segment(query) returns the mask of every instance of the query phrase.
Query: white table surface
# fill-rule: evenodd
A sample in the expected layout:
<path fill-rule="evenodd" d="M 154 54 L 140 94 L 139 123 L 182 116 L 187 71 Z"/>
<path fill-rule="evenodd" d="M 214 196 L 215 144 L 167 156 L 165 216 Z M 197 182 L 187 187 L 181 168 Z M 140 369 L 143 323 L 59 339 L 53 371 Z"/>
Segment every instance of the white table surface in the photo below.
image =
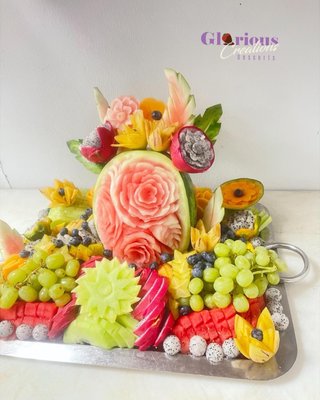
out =
<path fill-rule="evenodd" d="M 308 254 L 311 264 L 311 271 L 302 282 L 287 285 L 287 292 L 294 324 L 298 348 L 298 358 L 288 373 L 272 381 L 262 382 L 166 373 L 144 372 L 96 367 L 64 364 L 10 358 L 0 356 L 0 399 L 12 400 L 21 399 L 35 400 L 76 399 L 173 399 L 178 400 L 213 399 L 243 399 L 250 400 L 271 399 L 292 400 L 296 399 L 315 400 L 320 398 L 320 280 L 320 191 L 268 191 L 261 202 L 268 207 L 273 217 L 273 228 L 277 240 L 294 244 L 300 247 Z M 1 190 L 0 195 L 0 218 L 22 232 L 36 220 L 38 210 L 47 207 L 47 202 L 37 190 Z"/>

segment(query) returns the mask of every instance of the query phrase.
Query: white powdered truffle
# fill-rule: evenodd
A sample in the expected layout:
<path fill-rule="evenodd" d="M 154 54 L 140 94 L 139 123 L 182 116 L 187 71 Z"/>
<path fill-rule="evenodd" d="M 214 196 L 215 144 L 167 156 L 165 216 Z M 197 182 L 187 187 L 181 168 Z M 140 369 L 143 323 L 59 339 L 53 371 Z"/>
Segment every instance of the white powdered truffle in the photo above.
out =
<path fill-rule="evenodd" d="M 32 335 L 33 339 L 37 341 L 43 341 L 47 339 L 48 333 L 48 328 L 46 325 L 42 324 L 38 324 L 33 328 Z"/>
<path fill-rule="evenodd" d="M 284 314 L 282 313 L 276 312 L 271 315 L 271 316 L 274 323 L 276 329 L 280 331 L 283 331 L 287 329 L 289 325 L 289 321 L 288 317 Z"/>
<path fill-rule="evenodd" d="M 274 301 L 268 301 L 267 303 L 267 307 L 270 313 L 270 314 L 277 313 L 283 313 L 283 305 L 282 307 L 281 303 Z"/>
<path fill-rule="evenodd" d="M 221 346 L 219 344 L 215 343 L 210 343 L 207 348 L 206 353 L 206 357 L 210 364 L 214 364 L 222 361 L 224 357 L 223 350 Z"/>
<path fill-rule="evenodd" d="M 4 320 L 0 322 L 0 338 L 4 338 L 8 337 L 13 334 L 15 328 L 12 322 L 8 320 Z"/>
<path fill-rule="evenodd" d="M 18 340 L 27 340 L 31 338 L 32 336 L 33 327 L 29 325 L 25 324 L 22 324 L 18 326 L 15 333 Z"/>
<path fill-rule="evenodd" d="M 166 354 L 172 356 L 173 356 L 179 353 L 181 349 L 181 345 L 180 341 L 178 337 L 174 335 L 167 336 L 163 343 L 163 348 Z"/>
<path fill-rule="evenodd" d="M 194 356 L 199 357 L 203 356 L 205 354 L 207 346 L 205 339 L 200 336 L 196 335 L 197 336 L 194 336 L 190 339 L 189 348 L 190 353 Z"/>
<path fill-rule="evenodd" d="M 267 289 L 265 293 L 266 301 L 269 302 L 273 301 L 274 302 L 279 302 L 282 300 L 282 296 L 280 290 L 276 288 L 272 287 L 271 287 Z"/>
<path fill-rule="evenodd" d="M 222 349 L 225 357 L 229 359 L 233 359 L 238 357 L 240 353 L 237 347 L 236 346 L 233 338 L 232 338 L 225 340 L 222 345 Z"/>

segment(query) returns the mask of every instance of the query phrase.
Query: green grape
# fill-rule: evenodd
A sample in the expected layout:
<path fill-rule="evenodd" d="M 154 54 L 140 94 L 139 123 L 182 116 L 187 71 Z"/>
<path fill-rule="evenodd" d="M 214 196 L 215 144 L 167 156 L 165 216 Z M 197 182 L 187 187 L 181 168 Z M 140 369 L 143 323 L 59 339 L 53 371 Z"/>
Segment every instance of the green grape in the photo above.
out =
<path fill-rule="evenodd" d="M 59 268 L 55 270 L 55 274 L 56 274 L 58 278 L 62 278 L 65 277 L 66 274 L 65 269 L 61 268 Z"/>
<path fill-rule="evenodd" d="M 244 257 L 248 259 L 250 263 L 250 265 L 254 265 L 253 264 L 255 260 L 255 254 L 253 252 L 249 251 L 247 251 L 244 255 Z"/>
<path fill-rule="evenodd" d="M 14 305 L 19 296 L 18 291 L 16 288 L 9 286 L 5 286 L 2 290 L 2 294 L 0 300 L 0 308 L 9 309 Z"/>
<path fill-rule="evenodd" d="M 224 308 L 228 306 L 231 302 L 231 295 L 229 294 L 224 294 L 217 292 L 216 291 L 213 295 L 213 300 L 217 307 L 220 308 Z"/>
<path fill-rule="evenodd" d="M 256 249 L 255 250 L 256 254 L 268 254 L 268 249 L 265 248 L 267 247 L 262 246 L 258 246 L 254 248 Z"/>
<path fill-rule="evenodd" d="M 38 296 L 40 301 L 43 302 L 48 302 L 51 298 L 49 294 L 49 289 L 45 287 L 43 287 L 39 292 Z"/>
<path fill-rule="evenodd" d="M 276 272 L 271 272 L 273 273 L 269 273 L 267 274 L 267 278 L 268 282 L 272 285 L 275 285 L 279 284 L 280 281 L 280 277 L 278 273 Z"/>
<path fill-rule="evenodd" d="M 66 274 L 67 276 L 72 277 L 76 277 L 78 274 L 80 268 L 80 264 L 78 260 L 74 259 L 68 261 L 65 268 Z"/>
<path fill-rule="evenodd" d="M 199 278 L 198 279 L 197 277 L 190 280 L 188 288 L 191 294 L 199 294 L 202 290 L 204 286 L 204 285 L 203 281 Z"/>
<path fill-rule="evenodd" d="M 261 251 L 257 253 L 255 259 L 256 264 L 263 267 L 267 266 L 270 262 L 270 258 L 268 254 L 269 253 L 265 253 Z"/>
<path fill-rule="evenodd" d="M 247 255 L 240 255 L 235 258 L 235 265 L 240 269 L 250 269 L 251 265 L 250 260 L 245 256 Z M 252 254 L 251 252 L 248 253 Z"/>
<path fill-rule="evenodd" d="M 213 284 L 213 283 L 208 282 L 204 282 L 204 284 L 203 291 L 208 293 L 212 293 L 214 291 Z"/>
<path fill-rule="evenodd" d="M 227 264 L 232 263 L 231 258 L 229 257 L 221 257 L 217 258 L 214 262 L 214 267 L 218 269 L 219 270 L 223 265 Z"/>
<path fill-rule="evenodd" d="M 236 277 L 239 271 L 239 270 L 235 265 L 231 264 L 224 264 L 220 269 L 220 275 L 223 277 L 228 277 L 234 280 Z"/>
<path fill-rule="evenodd" d="M 49 294 L 52 299 L 55 300 L 62 296 L 63 295 L 65 291 L 62 285 L 58 283 L 53 285 L 49 288 Z"/>
<path fill-rule="evenodd" d="M 240 240 L 236 240 L 232 245 L 231 251 L 232 249 L 233 254 L 238 255 L 244 255 L 246 253 L 247 249 L 246 243 Z"/>
<path fill-rule="evenodd" d="M 216 307 L 216 303 L 215 305 L 213 294 L 206 294 L 204 297 L 204 303 L 207 308 L 212 309 Z"/>
<path fill-rule="evenodd" d="M 274 264 L 277 268 L 279 272 L 286 272 L 288 269 L 288 267 L 286 263 L 278 257 L 278 258 L 275 259 Z"/>
<path fill-rule="evenodd" d="M 39 281 L 36 273 L 32 273 L 29 277 L 28 280 L 29 284 L 37 291 L 39 291 L 40 290 L 42 286 Z"/>
<path fill-rule="evenodd" d="M 258 287 L 259 293 L 258 297 L 262 296 L 265 292 L 268 286 L 268 282 L 267 278 L 263 275 L 255 279 L 253 283 Z"/>
<path fill-rule="evenodd" d="M 254 276 L 251 270 L 245 269 L 241 269 L 243 270 L 240 270 L 236 277 L 236 280 L 239 285 L 243 287 L 245 287 L 249 285 L 253 282 Z"/>
<path fill-rule="evenodd" d="M 21 287 L 18 292 L 20 299 L 27 302 L 34 302 L 38 297 L 38 293 L 34 288 L 30 286 L 25 285 Z"/>
<path fill-rule="evenodd" d="M 272 250 L 268 250 L 268 254 L 271 260 L 272 261 L 274 262 L 275 260 L 279 258 L 279 257 L 276 251 Z"/>
<path fill-rule="evenodd" d="M 213 283 L 220 275 L 219 270 L 216 268 L 205 268 L 203 272 L 203 280 L 208 283 Z"/>
<path fill-rule="evenodd" d="M 63 295 L 56 299 L 55 298 L 55 303 L 58 307 L 62 307 L 66 305 L 66 304 L 70 302 L 71 298 L 71 295 L 68 293 L 64 293 Z"/>
<path fill-rule="evenodd" d="M 21 283 L 26 279 L 27 275 L 27 273 L 19 268 L 10 272 L 7 277 L 7 280 L 10 285 L 14 286 L 19 283 Z"/>
<path fill-rule="evenodd" d="M 192 310 L 197 312 L 202 310 L 204 307 L 204 302 L 202 298 L 199 294 L 193 294 L 190 298 L 190 306 Z"/>
<path fill-rule="evenodd" d="M 39 268 L 39 264 L 37 264 L 34 260 L 30 259 L 28 259 L 23 266 L 20 267 L 20 269 L 24 271 L 28 275 L 32 272 L 38 268 Z"/>
<path fill-rule="evenodd" d="M 226 244 L 222 243 L 217 243 L 214 248 L 214 253 L 215 253 L 217 257 L 227 257 L 230 253 L 230 249 Z"/>
<path fill-rule="evenodd" d="M 41 285 L 48 288 L 55 284 L 56 283 L 58 279 L 56 275 L 53 271 L 45 269 L 46 270 L 41 271 L 38 276 L 38 280 Z"/>
<path fill-rule="evenodd" d="M 238 294 L 238 295 L 233 296 L 233 306 L 234 306 L 236 311 L 239 312 L 244 312 L 248 311 L 249 307 L 249 303 L 246 297 L 242 294 Z"/>
<path fill-rule="evenodd" d="M 234 242 L 235 241 L 231 239 L 227 239 L 224 241 L 224 245 L 225 243 L 231 250 L 232 248 Z"/>
<path fill-rule="evenodd" d="M 70 277 L 64 277 L 60 279 L 60 283 L 64 289 L 65 291 L 69 292 L 75 288 L 77 284 L 76 283 L 75 279 Z M 183 305 L 182 303 L 181 305 Z"/>
<path fill-rule="evenodd" d="M 63 267 L 65 263 L 65 259 L 62 253 L 55 253 L 50 255 L 46 258 L 46 265 L 48 269 L 52 269 L 53 270 Z"/>
<path fill-rule="evenodd" d="M 36 264 L 41 265 L 43 264 L 48 256 L 48 253 L 45 251 L 41 249 L 37 249 L 33 255 L 32 254 L 32 259 Z"/>
<path fill-rule="evenodd" d="M 259 297 L 259 290 L 255 283 L 252 283 L 246 287 L 243 288 L 243 291 L 247 298 L 253 299 Z"/>
<path fill-rule="evenodd" d="M 179 306 L 189 306 L 190 297 L 183 297 L 185 298 L 180 298 L 177 300 L 179 304 Z M 69 279 L 73 279 L 71 278 L 66 278 Z M 62 281 L 61 284 L 63 285 Z M 66 290 L 68 289 L 66 288 L 65 288 Z M 75 282 L 74 279 L 73 281 Z M 72 290 L 71 288 L 70 290 Z"/>
<path fill-rule="evenodd" d="M 232 279 L 228 277 L 218 277 L 214 283 L 214 287 L 215 291 L 220 293 L 223 294 L 227 294 L 231 292 L 234 288 L 234 283 Z"/>

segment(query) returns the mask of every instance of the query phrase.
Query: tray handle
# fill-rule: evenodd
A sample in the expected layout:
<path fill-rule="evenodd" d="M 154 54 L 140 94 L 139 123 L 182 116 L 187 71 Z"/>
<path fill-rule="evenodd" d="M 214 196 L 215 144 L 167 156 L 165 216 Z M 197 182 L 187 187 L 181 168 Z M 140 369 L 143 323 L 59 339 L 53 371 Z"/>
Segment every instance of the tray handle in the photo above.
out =
<path fill-rule="evenodd" d="M 292 251 L 300 255 L 303 261 L 303 268 L 300 272 L 293 276 L 281 277 L 281 281 L 284 282 L 296 282 L 300 280 L 306 275 L 309 270 L 310 266 L 309 264 L 309 260 L 306 254 L 303 250 L 296 246 L 288 243 L 271 243 L 265 245 L 266 248 L 275 250 L 278 249 L 284 249 Z"/>

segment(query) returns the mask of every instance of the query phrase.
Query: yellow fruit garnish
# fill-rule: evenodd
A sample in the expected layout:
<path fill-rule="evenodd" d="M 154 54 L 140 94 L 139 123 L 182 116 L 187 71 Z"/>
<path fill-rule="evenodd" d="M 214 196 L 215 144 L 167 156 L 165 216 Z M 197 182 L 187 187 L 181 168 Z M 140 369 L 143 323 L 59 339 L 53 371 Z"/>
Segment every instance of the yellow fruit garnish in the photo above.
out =
<path fill-rule="evenodd" d="M 198 220 L 203 218 L 203 214 L 204 210 L 206 207 L 213 194 L 213 192 L 210 188 L 204 187 L 197 187 L 195 188 L 195 192 L 197 211 L 197 218 Z"/>
<path fill-rule="evenodd" d="M 221 228 L 220 224 L 216 224 L 215 226 L 211 228 L 207 233 L 202 220 L 200 219 L 197 223 L 196 227 L 191 227 L 191 244 L 193 248 L 196 252 L 212 251 L 215 245 L 219 242 L 221 234 Z"/>
<path fill-rule="evenodd" d="M 235 321 L 235 343 L 241 353 L 247 358 L 258 363 L 264 363 L 274 356 L 278 350 L 280 341 L 279 332 L 275 330 L 274 324 L 271 317 L 270 313 L 267 308 L 264 308 L 258 319 L 256 329 L 262 331 L 262 340 L 258 340 L 252 336 L 252 332 L 254 329 L 248 321 L 236 314 Z"/>
<path fill-rule="evenodd" d="M 159 100 L 152 98 L 144 98 L 140 103 L 139 107 L 143 112 L 144 118 L 148 120 L 153 121 L 154 119 L 152 115 L 153 112 L 157 111 L 161 113 L 161 118 L 165 108 L 165 103 Z"/>
<path fill-rule="evenodd" d="M 151 130 L 152 122 L 147 120 L 144 118 L 142 110 L 139 110 L 130 116 L 131 125 L 122 125 L 118 130 L 118 135 L 115 136 L 115 140 L 119 143 L 112 146 L 119 147 L 123 147 L 131 149 L 145 149 L 147 146 L 147 138 Z"/>
<path fill-rule="evenodd" d="M 66 180 L 60 181 L 56 179 L 54 182 L 54 187 L 49 187 L 41 189 L 41 193 L 45 195 L 51 202 L 49 207 L 62 206 L 70 206 L 76 203 L 81 195 L 80 191 L 73 183 Z"/>

